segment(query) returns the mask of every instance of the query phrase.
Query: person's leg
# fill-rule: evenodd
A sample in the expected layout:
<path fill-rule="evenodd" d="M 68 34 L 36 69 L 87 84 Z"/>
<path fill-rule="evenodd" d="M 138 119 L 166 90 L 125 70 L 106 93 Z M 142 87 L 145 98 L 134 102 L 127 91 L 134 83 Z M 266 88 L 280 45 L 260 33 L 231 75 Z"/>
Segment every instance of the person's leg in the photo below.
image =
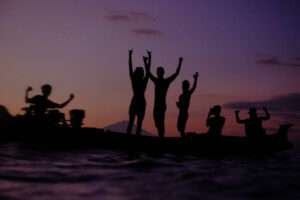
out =
<path fill-rule="evenodd" d="M 183 136 L 184 129 L 182 113 L 180 111 L 177 121 L 177 129 L 181 136 Z"/>
<path fill-rule="evenodd" d="M 159 133 L 159 117 L 158 110 L 154 109 L 153 116 L 154 121 L 155 125 L 156 128 L 158 133 Z"/>
<path fill-rule="evenodd" d="M 131 105 L 129 111 L 129 122 L 127 128 L 127 134 L 131 134 L 135 118 L 135 114 L 133 105 Z"/>
<path fill-rule="evenodd" d="M 159 135 L 162 139 L 164 137 L 165 133 L 165 110 L 161 110 L 159 113 L 158 129 L 159 129 L 158 132 L 159 130 Z"/>
<path fill-rule="evenodd" d="M 137 124 L 136 135 L 141 135 L 142 125 L 144 119 L 145 113 L 146 112 L 140 112 L 137 116 Z"/>
<path fill-rule="evenodd" d="M 137 122 L 136 135 L 140 135 L 141 133 L 142 128 L 142 124 L 144 119 L 146 108 L 146 103 L 145 99 L 140 99 L 137 105 L 137 113 L 136 111 L 137 117 Z"/>
<path fill-rule="evenodd" d="M 155 109 L 154 112 L 154 119 L 156 128 L 158 132 L 158 135 L 161 137 L 165 136 L 164 135 L 164 112 L 166 112 L 162 109 Z"/>
<path fill-rule="evenodd" d="M 188 114 L 186 113 L 184 113 L 182 117 L 182 134 L 181 132 L 182 135 L 180 136 L 184 137 L 185 135 L 186 126 L 188 118 Z"/>

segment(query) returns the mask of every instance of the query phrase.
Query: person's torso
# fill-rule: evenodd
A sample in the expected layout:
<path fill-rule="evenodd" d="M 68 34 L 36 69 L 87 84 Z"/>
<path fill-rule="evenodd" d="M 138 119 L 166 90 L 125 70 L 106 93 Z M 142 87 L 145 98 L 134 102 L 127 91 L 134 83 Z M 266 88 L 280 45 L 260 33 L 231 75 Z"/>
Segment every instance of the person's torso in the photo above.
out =
<path fill-rule="evenodd" d="M 262 120 L 258 118 L 256 119 L 248 119 L 245 124 L 246 130 L 247 133 L 250 134 L 256 134 L 262 131 L 263 127 L 262 126 Z"/>
<path fill-rule="evenodd" d="M 155 83 L 155 101 L 154 103 L 156 107 L 164 106 L 165 108 L 166 104 L 166 99 L 167 93 L 170 83 L 170 82 L 165 79 L 157 79 L 157 81 Z"/>
<path fill-rule="evenodd" d="M 144 99 L 145 92 L 146 88 L 147 85 L 145 80 L 138 81 L 134 81 L 134 79 L 132 83 L 133 93 L 134 97 L 138 99 Z"/>
<path fill-rule="evenodd" d="M 187 93 L 184 93 L 180 95 L 178 103 L 180 110 L 186 110 L 186 112 L 189 108 L 191 95 L 188 91 Z"/>
<path fill-rule="evenodd" d="M 51 107 L 51 103 L 52 103 L 49 99 L 44 96 L 40 95 L 35 95 L 37 96 L 33 97 L 33 102 L 32 100 L 34 110 L 36 113 L 37 114 L 46 114 L 44 113 L 48 110 L 47 109 Z"/>
<path fill-rule="evenodd" d="M 222 117 L 213 117 L 209 119 L 209 132 L 213 134 L 221 134 L 224 124 L 225 119 Z"/>

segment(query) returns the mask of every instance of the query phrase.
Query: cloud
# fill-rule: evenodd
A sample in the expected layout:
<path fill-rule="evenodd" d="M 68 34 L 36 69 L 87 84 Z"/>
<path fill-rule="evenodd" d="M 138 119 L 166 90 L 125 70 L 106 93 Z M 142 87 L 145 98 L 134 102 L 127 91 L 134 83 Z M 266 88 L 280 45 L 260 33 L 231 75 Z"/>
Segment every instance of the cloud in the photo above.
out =
<path fill-rule="evenodd" d="M 135 34 L 139 36 L 161 36 L 164 34 L 161 31 L 153 29 L 147 28 L 141 28 L 137 29 L 133 29 L 132 32 Z"/>
<path fill-rule="evenodd" d="M 280 66 L 293 67 L 300 67 L 300 58 L 298 57 L 294 59 L 290 60 L 284 61 L 281 60 L 276 57 L 269 57 L 265 58 L 257 59 L 256 62 L 257 64 L 264 65 Z"/>
<path fill-rule="evenodd" d="M 114 22 L 126 22 L 130 21 L 130 20 L 129 16 L 125 15 L 117 14 L 113 14 L 115 15 L 110 15 L 106 16 L 106 20 L 107 19 Z"/>
<path fill-rule="evenodd" d="M 148 13 L 136 11 L 110 11 L 108 15 L 105 16 L 106 19 L 113 22 L 135 22 L 139 21 L 146 22 L 154 22 L 155 20 L 155 18 L 148 14 Z"/>
<path fill-rule="evenodd" d="M 108 11 L 108 15 L 105 16 L 106 19 L 112 22 L 134 23 L 134 25 L 139 24 L 139 22 L 143 23 L 143 27 L 144 26 L 152 22 L 155 22 L 156 20 L 154 17 L 145 12 L 135 11 Z M 147 27 L 141 28 L 135 28 L 131 29 L 131 32 L 137 36 L 148 36 L 150 37 L 157 36 L 155 37 L 164 35 L 161 31 L 150 27 L 145 26 Z"/>
<path fill-rule="evenodd" d="M 300 112 L 300 93 L 290 93 L 290 94 L 274 97 L 270 99 L 259 101 L 254 101 L 252 102 L 248 101 L 244 101 L 230 102 L 224 105 L 225 107 L 235 109 L 247 109 L 250 107 L 267 107 L 275 111 L 291 111 Z"/>

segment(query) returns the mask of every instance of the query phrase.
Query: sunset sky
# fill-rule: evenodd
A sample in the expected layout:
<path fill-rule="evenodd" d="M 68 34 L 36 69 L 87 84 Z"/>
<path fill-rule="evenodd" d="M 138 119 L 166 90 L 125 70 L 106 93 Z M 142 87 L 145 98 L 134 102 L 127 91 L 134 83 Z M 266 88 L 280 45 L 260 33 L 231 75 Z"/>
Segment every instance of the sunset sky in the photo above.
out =
<path fill-rule="evenodd" d="M 128 106 L 132 95 L 128 72 L 128 49 L 134 48 L 134 66 L 140 66 L 146 49 L 152 50 L 153 54 L 152 72 L 156 72 L 156 66 L 164 66 L 168 75 L 175 71 L 179 56 L 184 57 L 183 67 L 179 76 L 171 86 L 168 94 L 167 135 L 174 135 L 177 115 L 176 101 L 181 91 L 181 82 L 185 79 L 192 81 L 193 72 L 199 71 L 199 85 L 192 99 L 190 110 L 189 130 L 205 131 L 204 120 L 211 105 L 218 104 L 225 104 L 233 102 L 264 102 L 279 96 L 287 96 L 286 101 L 276 112 L 276 123 L 288 120 L 281 113 L 288 113 L 291 121 L 300 122 L 300 103 L 294 99 L 299 99 L 300 89 L 300 0 L 183 0 L 179 1 L 171 0 L 28 0 L 24 1 L 10 0 L 0 0 L 0 104 L 7 106 L 12 114 L 17 114 L 24 105 L 24 93 L 27 86 L 35 88 L 31 95 L 39 93 L 41 84 L 50 83 L 54 88 L 51 99 L 60 102 L 68 98 L 70 93 L 75 93 L 75 99 L 64 111 L 74 108 L 81 108 L 87 111 L 86 125 L 102 127 L 128 118 Z M 146 95 L 148 104 L 144 128 L 155 133 L 152 117 L 153 99 L 153 83 L 149 82 Z M 225 113 L 228 118 L 226 133 L 230 133 L 230 128 L 234 129 L 232 110 L 226 108 Z M 295 107 L 284 108 L 291 101 Z M 276 127 L 274 120 L 270 127 Z M 248 113 L 242 112 L 243 118 Z"/>

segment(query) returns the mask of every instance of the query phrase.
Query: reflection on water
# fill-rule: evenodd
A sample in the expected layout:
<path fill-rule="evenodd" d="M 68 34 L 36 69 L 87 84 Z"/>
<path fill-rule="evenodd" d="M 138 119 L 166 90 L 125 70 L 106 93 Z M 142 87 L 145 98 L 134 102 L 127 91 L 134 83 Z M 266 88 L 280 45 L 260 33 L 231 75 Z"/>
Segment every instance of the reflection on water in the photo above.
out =
<path fill-rule="evenodd" d="M 93 150 L 66 152 L 43 152 L 31 149 L 19 147 L 16 145 L 0 145 L 0 199 L 31 199 L 35 200 L 86 199 L 92 200 L 97 199 L 227 199 L 300 199 L 299 191 L 300 187 L 300 153 L 293 151 L 281 153 L 266 157 L 237 157 L 215 158 L 179 157 L 172 155 L 152 156 L 143 154 L 129 155 L 125 153 L 100 150 Z"/>

